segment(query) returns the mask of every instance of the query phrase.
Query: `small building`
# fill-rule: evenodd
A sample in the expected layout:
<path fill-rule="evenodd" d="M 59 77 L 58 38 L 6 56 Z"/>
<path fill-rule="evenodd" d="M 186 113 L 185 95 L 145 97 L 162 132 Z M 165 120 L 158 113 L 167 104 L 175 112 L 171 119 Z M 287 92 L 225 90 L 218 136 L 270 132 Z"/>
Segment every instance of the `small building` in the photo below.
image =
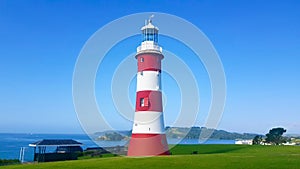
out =
<path fill-rule="evenodd" d="M 29 144 L 30 147 L 34 147 L 34 161 L 43 162 L 57 161 L 70 160 L 76 160 L 77 158 L 78 152 L 83 152 L 83 151 L 82 147 L 81 149 L 82 143 L 69 139 L 46 139 L 39 141 Z"/>
<path fill-rule="evenodd" d="M 253 140 L 237 140 L 236 139 L 235 144 L 246 145 L 252 145 Z"/>

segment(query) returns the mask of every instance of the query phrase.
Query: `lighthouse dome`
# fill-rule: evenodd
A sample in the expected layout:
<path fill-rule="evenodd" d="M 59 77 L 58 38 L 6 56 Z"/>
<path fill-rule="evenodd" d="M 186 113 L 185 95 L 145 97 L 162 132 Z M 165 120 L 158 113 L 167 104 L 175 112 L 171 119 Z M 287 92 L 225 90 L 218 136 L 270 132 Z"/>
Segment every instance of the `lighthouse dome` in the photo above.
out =
<path fill-rule="evenodd" d="M 144 31 L 146 29 L 153 29 L 157 31 L 159 30 L 158 27 L 157 27 L 152 24 L 152 20 L 147 20 L 145 26 L 144 25 L 141 29 L 141 31 Z"/>

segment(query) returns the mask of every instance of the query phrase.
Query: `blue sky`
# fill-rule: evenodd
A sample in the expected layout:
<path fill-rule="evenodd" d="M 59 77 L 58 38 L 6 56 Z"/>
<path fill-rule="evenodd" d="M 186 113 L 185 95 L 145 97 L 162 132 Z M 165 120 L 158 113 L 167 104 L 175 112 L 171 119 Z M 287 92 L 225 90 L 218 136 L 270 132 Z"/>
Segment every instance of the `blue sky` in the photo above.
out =
<path fill-rule="evenodd" d="M 57 133 L 78 133 L 83 132 L 77 119 L 72 100 L 72 76 L 77 57 L 81 49 L 90 36 L 107 23 L 123 16 L 139 12 L 161 12 L 176 15 L 191 22 L 204 32 L 214 45 L 222 61 L 226 75 L 227 87 L 227 101 L 221 122 L 218 128 L 231 131 L 265 133 L 271 128 L 279 126 L 286 127 L 289 133 L 300 133 L 300 74 L 300 30 L 300 3 L 296 1 L 205 1 L 81 1 L 9 1 L 1 0 L 0 5 L 0 112 L 0 132 Z M 132 49 L 122 50 L 122 43 L 116 46 L 115 51 L 125 55 L 118 58 L 107 58 L 108 61 L 120 62 L 125 56 L 135 51 L 135 47 L 140 43 L 138 38 L 132 38 L 125 42 L 134 43 Z M 205 90 L 209 85 L 207 81 L 207 74 L 196 75 L 198 85 L 204 90 L 204 106 L 209 104 L 209 92 Z M 116 118 L 113 115 L 110 119 L 117 129 L 131 129 L 130 123 Z M 163 79 L 163 90 L 172 91 L 166 84 L 170 84 L 177 91 L 175 82 L 166 74 Z M 182 59 L 190 66 L 191 70 L 203 69 L 200 64 L 193 65 L 191 60 L 182 54 Z M 161 42 L 164 47 L 173 52 L 179 54 L 183 51 L 168 46 L 168 39 L 162 37 Z M 196 124 L 201 126 L 206 111 L 205 107 Z M 102 109 L 109 111 L 115 111 L 109 104 Z M 169 96 L 168 103 L 172 101 L 171 97 L 175 97 L 179 94 L 173 91 L 174 95 Z M 101 86 L 100 82 L 96 81 L 96 92 Z M 170 123 L 167 118 L 169 112 L 165 112 L 167 125 Z M 102 100 L 101 95 L 97 95 L 99 104 Z M 134 91 L 134 83 L 129 91 Z M 134 100 L 134 94 L 130 100 Z M 175 103 L 179 100 L 173 99 Z M 97 76 L 97 80 L 102 78 Z"/>

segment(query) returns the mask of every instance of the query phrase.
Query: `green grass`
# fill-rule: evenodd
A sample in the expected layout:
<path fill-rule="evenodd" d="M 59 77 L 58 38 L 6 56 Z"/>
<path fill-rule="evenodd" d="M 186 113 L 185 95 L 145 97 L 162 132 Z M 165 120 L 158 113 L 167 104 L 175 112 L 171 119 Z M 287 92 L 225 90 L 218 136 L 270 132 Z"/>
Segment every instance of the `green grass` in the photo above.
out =
<path fill-rule="evenodd" d="M 115 154 L 106 153 L 108 154 L 102 154 L 94 156 L 87 155 L 78 157 L 78 160 L 83 160 L 95 158 L 109 158 L 119 156 Z"/>
<path fill-rule="evenodd" d="M 216 168 L 227 169 L 253 169 L 258 168 L 269 169 L 282 169 L 286 168 L 291 169 L 295 168 L 300 168 L 300 146 L 258 146 L 236 145 L 178 145 L 171 150 L 173 155 L 171 156 L 150 157 L 144 158 L 120 157 L 102 158 L 97 158 L 82 160 L 46 163 L 34 164 L 13 165 L 2 167 L 5 168 L 20 168 L 24 169 L 31 168 L 45 169 L 52 168 L 73 168 L 99 168 L 104 169 L 108 168 L 129 169 L 135 168 L 142 169 L 146 169 L 150 168 L 153 169 L 157 168 L 162 169 L 167 168 L 176 169 L 199 168 L 205 168 L 212 169 Z"/>

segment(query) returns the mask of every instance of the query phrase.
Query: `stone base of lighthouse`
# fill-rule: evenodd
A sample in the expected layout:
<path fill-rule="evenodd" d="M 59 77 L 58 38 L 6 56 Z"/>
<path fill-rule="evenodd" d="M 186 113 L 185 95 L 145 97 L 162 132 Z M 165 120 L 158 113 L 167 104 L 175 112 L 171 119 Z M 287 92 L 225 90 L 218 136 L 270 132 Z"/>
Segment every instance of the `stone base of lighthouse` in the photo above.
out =
<path fill-rule="evenodd" d="M 167 142 L 165 134 L 142 134 L 138 133 L 140 134 L 132 134 L 128 149 L 128 156 L 150 156 L 165 155 L 170 155 Z"/>

